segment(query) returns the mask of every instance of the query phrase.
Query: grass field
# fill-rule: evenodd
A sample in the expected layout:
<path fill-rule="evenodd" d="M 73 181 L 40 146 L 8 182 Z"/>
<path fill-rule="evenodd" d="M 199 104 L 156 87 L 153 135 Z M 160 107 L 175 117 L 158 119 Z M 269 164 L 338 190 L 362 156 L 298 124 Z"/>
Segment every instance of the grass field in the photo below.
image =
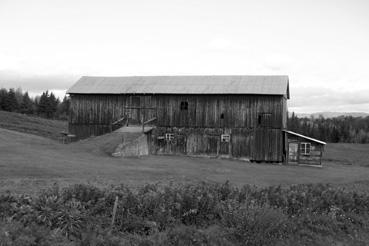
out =
<path fill-rule="evenodd" d="M 333 143 L 335 144 L 329 143 L 326 147 L 323 158 L 324 163 L 330 162 L 338 164 L 348 165 L 365 166 L 369 167 L 369 144 L 361 144 L 339 143 Z"/>
<path fill-rule="evenodd" d="M 354 158 L 349 154 L 339 152 L 342 145 L 327 145 L 328 156 L 336 152 L 340 153 L 335 160 L 324 161 L 324 168 L 273 165 L 267 164 L 251 164 L 247 162 L 216 159 L 166 156 L 152 156 L 141 158 L 131 158 L 123 159 L 111 157 L 95 149 L 85 142 L 81 142 L 65 145 L 51 139 L 20 132 L 0 128 L 0 191 L 11 190 L 17 192 L 35 192 L 56 182 L 62 185 L 77 183 L 92 183 L 99 186 L 105 186 L 109 184 L 125 183 L 132 186 L 142 185 L 146 183 L 159 182 L 167 183 L 172 181 L 185 183 L 197 181 L 224 182 L 228 180 L 235 185 L 252 184 L 259 186 L 280 185 L 303 183 L 324 183 L 341 184 L 367 181 L 369 176 L 369 168 L 358 165 L 344 165 L 347 158 Z M 359 151 L 364 153 L 364 148 L 369 149 L 369 145 L 362 145 Z M 342 161 L 338 159 L 343 155 L 346 159 Z M 359 159 L 355 159 L 355 164 L 360 163 Z M 360 157 L 365 159 L 364 155 Z"/>
<path fill-rule="evenodd" d="M 178 156 L 150 156 L 142 158 L 114 158 L 105 153 L 120 139 L 113 133 L 65 145 L 55 140 L 59 132 L 66 129 L 66 122 L 53 121 L 0 111 L 0 242 L 6 245 L 293 245 L 368 245 L 369 174 L 369 145 L 351 144 L 327 144 L 323 160 L 323 168 L 249 163 L 229 160 Z M 119 196 L 117 216 L 114 227 L 110 226 L 113 202 Z M 328 183 L 332 185 L 309 185 L 289 186 L 293 184 L 303 184 L 308 183 Z M 256 185 L 257 188 L 249 186 L 240 187 L 247 184 Z M 157 185 L 145 185 L 149 183 L 160 183 Z M 204 185 L 199 181 L 208 181 Z"/>
<path fill-rule="evenodd" d="M 36 135 L 54 139 L 57 139 L 62 131 L 67 131 L 67 121 L 51 120 L 42 118 L 34 116 L 29 116 L 22 114 L 3 111 L 0 110 L 0 128 L 3 128 Z"/>

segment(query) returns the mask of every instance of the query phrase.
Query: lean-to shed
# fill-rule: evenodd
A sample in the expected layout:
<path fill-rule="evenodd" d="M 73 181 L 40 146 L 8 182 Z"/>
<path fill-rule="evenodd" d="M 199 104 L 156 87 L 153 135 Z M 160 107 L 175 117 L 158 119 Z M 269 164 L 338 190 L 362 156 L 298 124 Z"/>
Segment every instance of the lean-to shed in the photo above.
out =
<path fill-rule="evenodd" d="M 285 136 L 288 152 L 287 164 L 299 164 L 318 165 L 322 165 L 322 157 L 326 143 L 322 141 L 309 137 L 296 133 L 292 131 L 285 130 Z"/>

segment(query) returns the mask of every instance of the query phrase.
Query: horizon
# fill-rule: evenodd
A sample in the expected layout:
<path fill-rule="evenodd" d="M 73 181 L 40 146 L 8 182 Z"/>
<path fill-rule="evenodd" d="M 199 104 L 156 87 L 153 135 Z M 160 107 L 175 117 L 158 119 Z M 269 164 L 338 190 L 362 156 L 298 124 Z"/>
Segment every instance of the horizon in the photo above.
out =
<path fill-rule="evenodd" d="M 369 71 L 366 66 L 369 62 L 369 18 L 366 12 L 369 7 L 369 1 L 327 0 L 318 1 L 288 0 L 274 1 L 270 0 L 252 1 L 233 0 L 229 1 L 159 0 L 154 3 L 146 0 L 140 0 L 133 2 L 108 0 L 103 2 L 95 0 L 59 1 L 36 0 L 31 2 L 23 0 L 10 1 L 2 0 L 0 4 L 0 29 L 3 35 L 0 41 L 0 87 L 9 88 L 19 87 L 33 95 L 49 90 L 61 98 L 67 90 L 83 75 L 108 76 L 203 75 L 265 75 L 284 74 L 289 76 L 291 98 L 288 102 L 289 111 L 299 113 L 334 112 L 360 112 L 369 113 Z"/>

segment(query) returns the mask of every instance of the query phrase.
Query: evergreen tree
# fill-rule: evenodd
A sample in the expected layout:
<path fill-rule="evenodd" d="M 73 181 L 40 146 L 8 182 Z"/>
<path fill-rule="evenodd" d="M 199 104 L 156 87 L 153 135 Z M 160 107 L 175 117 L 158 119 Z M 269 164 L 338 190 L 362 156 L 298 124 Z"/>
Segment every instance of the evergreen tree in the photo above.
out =
<path fill-rule="evenodd" d="M 5 101 L 3 105 L 3 109 L 6 111 L 14 112 L 18 110 L 19 109 L 19 105 L 17 100 L 16 97 L 14 89 L 9 89 L 9 90 L 6 97 L 5 96 Z"/>
<path fill-rule="evenodd" d="M 23 92 L 21 88 L 20 87 L 16 89 L 15 92 L 15 97 L 17 101 L 19 106 L 22 104 L 23 100 Z"/>
<path fill-rule="evenodd" d="M 49 95 L 47 90 L 46 92 L 43 92 L 38 101 L 37 106 L 37 111 L 38 115 L 45 117 L 47 117 L 48 100 Z"/>
<path fill-rule="evenodd" d="M 5 107 L 6 101 L 6 99 L 8 95 L 8 91 L 4 88 L 1 88 L 0 91 L 0 110 L 5 110 L 6 106 Z"/>
<path fill-rule="evenodd" d="M 59 103 L 59 101 L 52 92 L 51 92 L 48 98 L 48 102 L 47 117 L 50 118 L 54 118 L 55 114 L 57 110 L 57 107 Z"/>
<path fill-rule="evenodd" d="M 69 111 L 70 105 L 70 99 L 66 96 L 64 96 L 63 100 L 58 106 L 57 114 L 59 119 L 67 120 L 68 118 Z"/>
<path fill-rule="evenodd" d="M 43 92 L 38 102 L 37 107 L 37 111 L 39 115 L 48 118 L 54 118 L 57 110 L 57 107 L 59 103 L 59 101 L 51 91 L 50 95 L 48 91 L 44 92 Z"/>
<path fill-rule="evenodd" d="M 35 109 L 33 101 L 30 98 L 28 94 L 28 92 L 25 92 L 22 98 L 22 103 L 20 107 L 20 112 L 26 114 L 33 114 Z"/>

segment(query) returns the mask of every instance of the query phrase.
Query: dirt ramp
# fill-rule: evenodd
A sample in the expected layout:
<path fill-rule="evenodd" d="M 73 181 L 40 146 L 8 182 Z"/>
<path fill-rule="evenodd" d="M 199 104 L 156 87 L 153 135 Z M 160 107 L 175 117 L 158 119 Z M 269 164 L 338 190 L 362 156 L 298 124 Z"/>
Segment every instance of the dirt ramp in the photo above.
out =
<path fill-rule="evenodd" d="M 138 137 L 130 141 L 126 141 L 118 145 L 115 151 L 112 155 L 116 157 L 134 157 L 148 155 L 149 153 L 149 149 L 148 145 L 147 136 L 144 134 L 140 134 Z"/>
<path fill-rule="evenodd" d="M 70 148 L 81 149 L 87 152 L 112 156 L 117 157 L 139 156 L 148 154 L 148 149 L 147 136 L 142 132 L 142 128 L 134 127 L 124 127 L 113 132 L 99 136 L 93 137 L 70 144 Z"/>

